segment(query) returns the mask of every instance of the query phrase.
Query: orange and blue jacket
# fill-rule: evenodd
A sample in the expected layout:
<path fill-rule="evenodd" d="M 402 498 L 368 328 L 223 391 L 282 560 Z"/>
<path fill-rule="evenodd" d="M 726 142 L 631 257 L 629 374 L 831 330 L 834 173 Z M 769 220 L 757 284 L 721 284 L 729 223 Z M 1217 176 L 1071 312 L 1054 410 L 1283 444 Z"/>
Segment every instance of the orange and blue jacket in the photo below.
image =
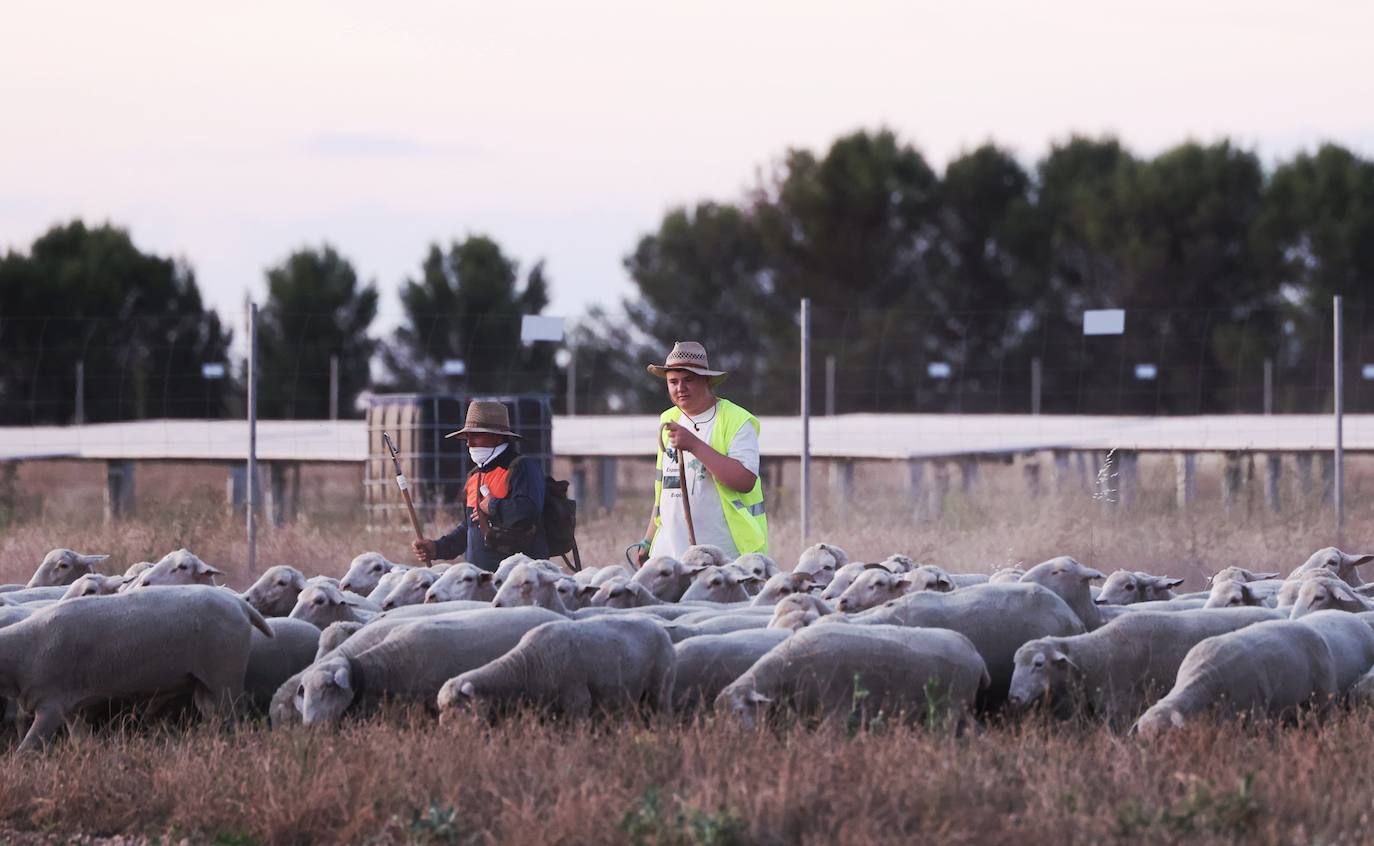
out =
<path fill-rule="evenodd" d="M 548 546 L 542 523 L 544 500 L 544 472 L 536 460 L 527 457 L 511 467 L 519 453 L 514 443 L 509 445 L 487 465 L 470 472 L 465 484 L 464 520 L 453 530 L 436 541 L 437 560 L 450 560 L 465 554 L 467 561 L 484 570 L 495 571 L 505 556 L 487 548 L 473 518 L 474 512 L 482 498 L 479 488 L 485 483 L 492 497 L 490 515 L 493 522 L 501 526 L 515 526 L 532 519 L 539 527 L 531 547 L 520 551 L 534 558 L 547 558 Z"/>

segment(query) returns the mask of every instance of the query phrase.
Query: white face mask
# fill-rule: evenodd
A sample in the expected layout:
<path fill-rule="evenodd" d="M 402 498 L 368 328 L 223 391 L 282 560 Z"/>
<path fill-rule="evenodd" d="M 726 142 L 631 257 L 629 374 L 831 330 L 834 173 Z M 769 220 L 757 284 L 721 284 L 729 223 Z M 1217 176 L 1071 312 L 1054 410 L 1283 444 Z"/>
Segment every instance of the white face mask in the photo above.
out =
<path fill-rule="evenodd" d="M 496 447 L 482 447 L 468 446 L 469 456 L 476 466 L 484 466 L 496 457 L 508 446 L 504 443 Z"/>

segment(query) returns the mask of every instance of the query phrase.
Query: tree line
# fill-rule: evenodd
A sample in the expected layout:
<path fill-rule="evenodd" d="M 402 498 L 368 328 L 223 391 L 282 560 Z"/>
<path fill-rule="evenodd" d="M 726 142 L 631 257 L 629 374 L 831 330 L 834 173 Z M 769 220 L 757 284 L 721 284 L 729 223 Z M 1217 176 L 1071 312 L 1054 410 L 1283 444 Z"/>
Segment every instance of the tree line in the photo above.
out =
<path fill-rule="evenodd" d="M 1152 157 L 1138 156 L 1113 138 L 1070 137 L 1027 168 L 1009 150 L 990 143 L 966 152 L 937 172 L 918 149 L 885 129 L 844 135 L 823 151 L 791 149 L 744 194 L 673 209 L 623 259 L 635 292 L 618 304 L 593 307 L 571 329 L 579 413 L 651 411 L 663 403 L 662 388 L 644 376 L 643 363 L 660 359 L 676 339 L 707 342 L 715 364 L 733 371 L 727 389 L 764 414 L 796 411 L 800 298 L 811 299 L 815 399 L 825 390 L 822 362 L 831 364 L 839 411 L 1029 411 L 1033 362 L 1038 362 L 1043 411 L 1083 413 L 1205 413 L 1258 411 L 1266 360 L 1274 374 L 1274 410 L 1317 411 L 1329 400 L 1331 296 L 1345 296 L 1351 367 L 1374 355 L 1374 322 L 1364 320 L 1374 282 L 1374 163 L 1332 143 L 1266 167 L 1255 153 L 1229 142 L 1185 143 Z M 570 370 L 549 344 L 520 345 L 520 317 L 545 310 L 552 282 L 542 261 L 525 270 L 490 237 L 474 235 L 431 246 L 401 287 L 402 324 L 384 338 L 373 333 L 379 294 L 332 245 L 299 249 L 269 270 L 260 324 L 261 412 L 266 417 L 320 418 L 329 415 L 329 361 L 337 356 L 344 415 L 362 390 L 547 391 L 561 407 Z M 69 422 L 74 412 L 75 362 L 83 361 L 87 420 L 219 416 L 241 409 L 242 365 L 221 381 L 202 378 L 201 363 L 226 359 L 232 334 L 202 303 L 192 268 L 182 261 L 146 254 L 119 227 L 55 226 L 26 251 L 0 256 L 0 422 Z M 1124 336 L 1084 337 L 1081 313 L 1092 308 L 1124 308 L 1128 317 Z M 448 358 L 466 362 L 464 377 L 444 375 Z M 1357 382 L 1351 407 L 1374 406 Z M 1154 378 L 1136 378 L 1135 365 L 1153 365 Z"/>

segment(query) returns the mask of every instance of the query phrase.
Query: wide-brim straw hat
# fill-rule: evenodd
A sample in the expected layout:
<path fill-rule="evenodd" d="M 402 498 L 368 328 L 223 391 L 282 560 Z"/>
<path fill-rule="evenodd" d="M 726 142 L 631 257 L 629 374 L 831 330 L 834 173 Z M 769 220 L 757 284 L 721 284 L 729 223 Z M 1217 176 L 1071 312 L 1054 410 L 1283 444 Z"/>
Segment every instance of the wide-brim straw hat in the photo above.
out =
<path fill-rule="evenodd" d="M 668 371 L 681 370 L 708 378 L 710 387 L 715 387 L 727 378 L 729 372 L 710 369 L 706 349 L 701 343 L 693 341 L 677 341 L 668 355 L 663 365 L 647 364 L 647 371 L 660 378 L 665 378 Z"/>
<path fill-rule="evenodd" d="M 444 438 L 463 437 L 472 433 L 486 433 L 502 435 L 519 439 L 523 437 L 511 429 L 508 410 L 502 402 L 477 400 L 469 403 L 464 427 L 460 430 L 446 434 Z"/>

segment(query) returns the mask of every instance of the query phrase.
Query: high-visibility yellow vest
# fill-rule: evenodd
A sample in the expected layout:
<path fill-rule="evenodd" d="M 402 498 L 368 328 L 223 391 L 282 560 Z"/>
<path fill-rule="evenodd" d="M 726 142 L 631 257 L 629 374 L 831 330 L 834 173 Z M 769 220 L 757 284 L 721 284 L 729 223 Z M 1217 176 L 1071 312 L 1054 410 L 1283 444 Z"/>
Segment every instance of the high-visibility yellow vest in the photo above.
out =
<path fill-rule="evenodd" d="M 756 476 L 756 482 L 748 493 L 740 493 L 729 488 L 713 478 L 728 530 L 736 548 L 741 555 L 752 552 L 768 553 L 768 532 L 761 478 Z M 743 425 L 752 425 L 757 433 L 761 428 L 757 418 L 741 407 L 725 399 L 718 399 L 716 416 L 709 443 L 710 447 L 723 455 L 727 455 L 730 443 Z M 674 406 L 660 416 L 659 442 L 656 462 L 655 501 L 655 524 L 661 526 L 659 509 L 663 486 L 663 463 L 668 437 L 661 427 L 666 422 L 679 422 L 683 416 L 680 409 Z"/>

